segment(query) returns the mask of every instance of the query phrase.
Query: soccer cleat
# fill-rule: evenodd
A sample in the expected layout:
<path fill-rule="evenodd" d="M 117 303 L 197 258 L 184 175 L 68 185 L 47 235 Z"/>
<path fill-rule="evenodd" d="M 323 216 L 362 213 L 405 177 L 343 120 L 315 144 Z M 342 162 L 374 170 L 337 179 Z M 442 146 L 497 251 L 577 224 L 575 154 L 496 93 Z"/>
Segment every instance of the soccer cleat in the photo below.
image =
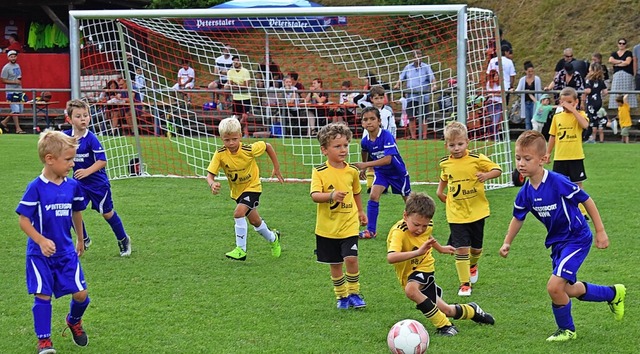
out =
<path fill-rule="evenodd" d="M 453 325 L 447 325 L 436 329 L 436 333 L 439 335 L 449 337 L 454 336 L 458 334 L 458 332 L 457 328 Z"/>
<path fill-rule="evenodd" d="M 470 282 L 471 284 L 475 284 L 478 280 L 478 265 L 476 264 L 470 267 Z"/>
<path fill-rule="evenodd" d="M 471 292 L 472 292 L 471 286 L 467 283 L 463 284 L 462 284 L 459 289 L 458 296 L 471 296 Z"/>
<path fill-rule="evenodd" d="M 85 251 L 88 250 L 92 242 L 90 238 L 89 237 L 85 237 L 83 240 Z"/>
<path fill-rule="evenodd" d="M 54 354 L 57 352 L 56 351 L 53 347 L 53 346 L 52 342 L 50 338 L 46 338 L 44 339 L 40 339 L 39 338 L 37 347 L 38 353 L 39 354 Z"/>
<path fill-rule="evenodd" d="M 350 305 L 350 301 L 348 297 L 337 298 L 337 309 L 344 310 L 345 310 L 349 309 Z"/>
<path fill-rule="evenodd" d="M 371 239 L 376 237 L 377 235 L 377 233 L 371 232 L 368 230 L 364 230 L 359 233 L 359 238 L 364 239 Z"/>
<path fill-rule="evenodd" d="M 82 326 L 82 322 L 81 319 L 78 323 L 74 324 L 69 323 L 68 318 L 66 322 L 71 332 L 74 343 L 78 346 L 82 347 L 87 346 L 88 342 L 88 337 Z M 66 327 L 63 331 L 63 336 L 65 335 Z"/>
<path fill-rule="evenodd" d="M 473 302 L 472 302 L 468 304 L 470 306 L 474 309 L 475 313 L 471 320 L 477 323 L 481 324 L 485 324 L 494 325 L 495 321 L 492 315 L 483 311 L 477 303 Z"/>
<path fill-rule="evenodd" d="M 349 304 L 350 306 L 355 308 L 356 309 L 362 308 L 366 307 L 366 304 L 362 298 L 360 294 L 357 294 L 353 293 L 355 294 L 351 294 L 348 296 Z"/>
<path fill-rule="evenodd" d="M 626 294 L 626 287 L 622 284 L 616 284 L 613 286 L 615 290 L 615 295 L 613 299 L 609 304 L 609 308 L 614 315 L 614 318 L 619 321 L 623 319 L 624 313 L 624 302 Z"/>
<path fill-rule="evenodd" d="M 245 261 L 246 259 L 247 254 L 242 248 L 238 247 L 235 248 L 235 249 L 225 254 L 226 257 L 234 260 Z"/>
<path fill-rule="evenodd" d="M 272 232 L 273 232 L 275 236 L 275 240 L 271 243 L 271 246 L 272 256 L 277 258 L 280 257 L 281 253 L 280 236 L 280 231 L 273 228 Z"/>
<path fill-rule="evenodd" d="M 546 339 L 547 342 L 561 342 L 571 340 L 577 339 L 577 335 L 575 331 L 573 331 L 566 329 L 557 329 L 555 333 Z"/>
<path fill-rule="evenodd" d="M 120 250 L 120 256 L 122 257 L 126 257 L 131 255 L 131 244 L 130 239 L 127 235 L 124 239 L 120 240 L 118 240 L 118 246 Z"/>

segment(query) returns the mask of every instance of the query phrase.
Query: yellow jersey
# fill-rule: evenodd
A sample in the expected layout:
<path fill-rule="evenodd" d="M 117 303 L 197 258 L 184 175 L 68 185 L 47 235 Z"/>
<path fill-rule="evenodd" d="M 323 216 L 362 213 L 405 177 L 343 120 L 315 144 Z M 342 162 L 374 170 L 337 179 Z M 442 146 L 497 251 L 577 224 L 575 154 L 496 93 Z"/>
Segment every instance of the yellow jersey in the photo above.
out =
<path fill-rule="evenodd" d="M 489 203 L 485 193 L 484 182 L 480 182 L 476 176 L 476 173 L 480 172 L 484 173 L 493 170 L 501 170 L 498 164 L 494 163 L 486 156 L 482 154 L 478 154 L 467 151 L 463 157 L 457 159 L 450 156 L 442 158 L 439 163 L 441 170 L 440 179 L 447 182 L 446 215 L 448 222 L 460 224 L 465 223 L 471 223 L 489 216 L 490 212 Z"/>
<path fill-rule="evenodd" d="M 400 220 L 392 227 L 388 235 L 387 242 L 387 253 L 396 252 L 406 252 L 416 250 L 427 241 L 432 236 L 433 226 L 433 221 L 431 221 L 423 234 L 416 236 L 409 232 L 408 228 L 404 220 Z M 412 258 L 405 261 L 393 264 L 398 279 L 404 288 L 406 285 L 409 277 L 412 273 L 417 271 L 430 273 L 435 271 L 435 260 L 432 254 L 432 247 L 423 255 Z"/>
<path fill-rule="evenodd" d="M 618 110 L 618 115 L 621 129 L 622 128 L 631 127 L 632 125 L 632 121 L 630 111 L 630 107 L 628 103 L 624 103 L 621 105 L 619 105 Z"/>
<path fill-rule="evenodd" d="M 261 192 L 262 190 L 259 174 L 259 169 L 255 159 L 261 155 L 266 151 L 266 143 L 263 141 L 258 141 L 251 144 L 246 145 L 241 142 L 237 152 L 232 154 L 225 146 L 217 149 L 207 169 L 208 172 L 217 175 L 220 168 L 222 168 L 229 182 L 231 198 L 235 200 L 244 192 Z"/>
<path fill-rule="evenodd" d="M 583 130 L 573 114 L 568 112 L 562 112 L 554 115 L 552 121 L 549 133 L 550 135 L 555 136 L 554 156 L 554 160 L 558 161 L 571 160 L 580 160 L 585 158 L 582 143 L 582 134 Z M 589 120 L 584 111 L 579 111 L 582 118 L 588 122 Z"/>
<path fill-rule="evenodd" d="M 329 193 L 335 190 L 348 192 L 342 203 L 337 202 L 331 203 L 317 203 L 317 217 L 316 221 L 315 234 L 323 237 L 337 239 L 342 239 L 358 235 L 360 224 L 357 207 L 355 203 L 354 195 L 361 194 L 361 186 L 359 178 L 359 170 L 354 166 L 345 163 L 344 168 L 334 168 L 326 161 L 324 164 L 314 167 L 312 171 L 312 178 L 310 192 L 312 194 L 316 192 L 325 193 Z"/>

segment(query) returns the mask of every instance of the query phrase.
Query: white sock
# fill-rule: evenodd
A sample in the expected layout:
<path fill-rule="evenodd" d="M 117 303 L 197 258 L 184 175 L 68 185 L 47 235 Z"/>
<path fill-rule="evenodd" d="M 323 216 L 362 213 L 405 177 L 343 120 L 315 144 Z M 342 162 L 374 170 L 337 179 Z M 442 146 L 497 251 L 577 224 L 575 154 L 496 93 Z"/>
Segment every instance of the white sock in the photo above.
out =
<path fill-rule="evenodd" d="M 255 231 L 259 233 L 270 243 L 275 241 L 275 235 L 267 226 L 263 219 L 259 227 L 254 227 Z"/>
<path fill-rule="evenodd" d="M 246 248 L 247 241 L 246 243 L 247 233 L 247 223 L 244 217 L 240 217 L 242 218 L 234 218 L 235 222 L 236 241 L 236 245 L 241 248 L 246 252 Z"/>

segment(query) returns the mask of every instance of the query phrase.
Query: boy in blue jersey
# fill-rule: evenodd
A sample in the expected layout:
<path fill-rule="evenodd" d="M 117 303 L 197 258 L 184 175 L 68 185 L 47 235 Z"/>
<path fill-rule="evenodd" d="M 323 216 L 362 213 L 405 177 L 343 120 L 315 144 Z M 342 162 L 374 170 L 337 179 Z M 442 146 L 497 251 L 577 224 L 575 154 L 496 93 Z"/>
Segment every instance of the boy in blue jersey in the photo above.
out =
<path fill-rule="evenodd" d="M 361 178 L 368 167 L 373 167 L 375 175 L 367 207 L 367 216 L 368 220 L 367 229 L 360 233 L 360 238 L 375 238 L 377 234 L 377 220 L 379 212 L 379 198 L 383 191 L 390 186 L 393 194 L 400 194 L 405 202 L 411 191 L 409 175 L 403 160 L 399 152 L 393 135 L 388 131 L 381 128 L 381 119 L 380 110 L 374 106 L 364 108 L 361 114 L 362 127 L 368 132 L 362 139 L 361 144 L 363 162 L 353 163 L 361 172 Z"/>
<path fill-rule="evenodd" d="M 88 128 L 90 121 L 89 106 L 82 100 L 69 100 L 66 106 L 66 113 L 71 121 L 72 129 L 63 132 L 68 135 L 76 138 L 79 144 L 74 162 L 75 162 L 73 177 L 77 180 L 84 194 L 86 206 L 91 201 L 92 208 L 100 213 L 111 227 L 116 237 L 120 251 L 120 256 L 125 257 L 131 255 L 131 246 L 130 239 L 124 229 L 123 223 L 113 207 L 112 196 L 109 179 L 106 173 L 105 168 L 107 161 L 105 151 L 98 139 Z M 83 230 L 85 247 L 87 250 L 91 242 L 83 222 Z"/>
<path fill-rule="evenodd" d="M 622 320 L 624 313 L 625 286 L 621 284 L 606 286 L 577 281 L 577 273 L 589 252 L 593 237 L 590 229 L 578 206 L 582 202 L 596 230 L 595 243 L 598 249 L 608 248 L 609 241 L 597 208 L 593 200 L 573 182 L 563 175 L 543 168 L 548 158 L 546 143 L 542 134 L 536 131 L 526 131 L 517 139 L 515 150 L 517 168 L 521 175 L 529 178 L 518 193 L 514 204 L 513 217 L 500 252 L 502 257 L 507 257 L 513 240 L 521 228 L 527 213 L 530 212 L 545 225 L 547 232 L 545 246 L 551 249 L 553 272 L 547 284 L 547 289 L 552 301 L 552 309 L 558 328 L 554 334 L 546 339 L 551 342 L 572 340 L 577 338 L 571 312 L 571 297 L 582 301 L 599 302 L 608 302 L 616 320 Z"/>
<path fill-rule="evenodd" d="M 19 226 L 28 237 L 26 255 L 26 281 L 29 294 L 34 294 L 34 303 L 32 309 L 35 333 L 38 339 L 38 354 L 55 354 L 51 339 L 51 329 L 52 311 L 51 296 L 60 297 L 72 293 L 69 313 L 66 318 L 67 325 L 71 330 L 74 342 L 79 346 L 86 346 L 89 340 L 82 326 L 82 317 L 90 301 L 87 293 L 83 270 L 78 259 L 84 252 L 84 247 L 81 211 L 86 207 L 81 189 L 77 181 L 66 177 L 74 165 L 77 144 L 75 140 L 60 132 L 46 131 L 40 135 L 38 143 L 38 153 L 44 167 L 41 174 L 29 184 L 16 210 L 19 215 Z M 77 240 L 75 247 L 71 233 L 72 226 L 76 231 Z"/>

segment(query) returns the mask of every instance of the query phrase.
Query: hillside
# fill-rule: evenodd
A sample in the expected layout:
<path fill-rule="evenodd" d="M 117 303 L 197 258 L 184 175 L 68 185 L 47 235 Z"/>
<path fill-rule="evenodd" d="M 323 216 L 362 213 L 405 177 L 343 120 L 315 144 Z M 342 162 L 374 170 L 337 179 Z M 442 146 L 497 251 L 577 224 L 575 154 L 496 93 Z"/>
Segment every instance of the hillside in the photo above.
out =
<path fill-rule="evenodd" d="M 599 52 L 603 55 L 603 61 L 607 61 L 611 52 L 617 49 L 616 45 L 618 38 L 623 37 L 628 41 L 627 49 L 631 50 L 635 44 L 640 43 L 640 17 L 635 16 L 640 8 L 640 0 L 621 0 L 613 2 L 597 2 L 582 0 L 575 0 L 571 2 L 555 0 L 505 0 L 501 1 L 483 0 L 468 1 L 470 6 L 490 9 L 496 13 L 500 25 L 504 30 L 504 37 L 510 41 L 514 48 L 514 61 L 520 77 L 523 62 L 530 59 L 536 67 L 536 71 L 546 84 L 551 81 L 555 64 L 562 56 L 563 48 L 572 47 L 576 58 L 590 59 L 592 53 Z"/>

